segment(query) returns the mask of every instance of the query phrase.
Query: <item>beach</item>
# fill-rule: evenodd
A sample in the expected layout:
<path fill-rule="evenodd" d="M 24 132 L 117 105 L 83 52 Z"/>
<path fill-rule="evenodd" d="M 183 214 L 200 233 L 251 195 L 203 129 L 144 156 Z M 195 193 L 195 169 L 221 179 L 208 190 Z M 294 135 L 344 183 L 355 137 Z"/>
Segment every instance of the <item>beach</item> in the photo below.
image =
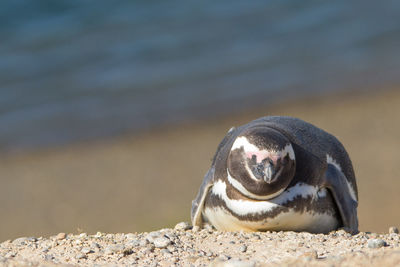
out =
<path fill-rule="evenodd" d="M 308 121 L 333 134 L 344 144 L 353 162 L 359 188 L 359 222 L 361 231 L 383 233 L 391 226 L 400 226 L 400 217 L 398 210 L 400 181 L 398 175 L 400 126 L 398 122 L 400 111 L 400 90 L 394 87 L 386 90 L 378 90 L 360 94 L 356 92 L 310 97 L 247 110 L 206 120 L 190 121 L 182 124 L 157 128 L 132 135 L 128 134 L 111 139 L 101 139 L 52 148 L 1 155 L 0 160 L 1 185 L 0 190 L 0 210 L 1 218 L 0 241 L 25 236 L 49 236 L 61 232 L 78 234 L 82 232 L 132 233 L 172 227 L 179 221 L 189 221 L 191 203 L 209 166 L 218 144 L 229 129 L 265 115 L 289 115 Z"/>
<path fill-rule="evenodd" d="M 288 266 L 394 266 L 400 264 L 400 244 L 398 230 L 393 228 L 390 233 L 382 234 L 360 232 L 356 235 L 349 234 L 342 230 L 332 232 L 326 235 L 322 234 L 298 233 L 288 231 L 282 232 L 249 233 L 243 232 L 225 232 L 215 231 L 211 228 L 201 229 L 192 228 L 188 223 L 182 222 L 176 225 L 174 229 L 166 228 L 151 232 L 119 234 L 110 234 L 98 232 L 93 234 L 82 233 L 78 235 L 59 233 L 46 238 L 24 237 L 6 241 L 0 244 L 0 266 L 111 266 L 192 266 L 237 267 Z"/>

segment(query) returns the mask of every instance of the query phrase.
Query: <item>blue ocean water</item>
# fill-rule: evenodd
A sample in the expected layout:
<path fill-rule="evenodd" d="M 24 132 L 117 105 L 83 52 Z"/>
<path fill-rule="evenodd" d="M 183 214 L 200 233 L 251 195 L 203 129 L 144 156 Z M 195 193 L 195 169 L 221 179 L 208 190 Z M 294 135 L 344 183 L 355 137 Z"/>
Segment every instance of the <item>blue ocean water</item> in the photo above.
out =
<path fill-rule="evenodd" d="M 192 1 L 135 1 L 77 0 L 39 1 L 0 1 L 0 151 L 63 144 L 76 141 L 109 136 L 199 117 L 205 117 L 275 101 L 306 94 L 322 93 L 349 88 L 381 88 L 384 84 L 400 82 L 400 1 L 226 1 Z"/>

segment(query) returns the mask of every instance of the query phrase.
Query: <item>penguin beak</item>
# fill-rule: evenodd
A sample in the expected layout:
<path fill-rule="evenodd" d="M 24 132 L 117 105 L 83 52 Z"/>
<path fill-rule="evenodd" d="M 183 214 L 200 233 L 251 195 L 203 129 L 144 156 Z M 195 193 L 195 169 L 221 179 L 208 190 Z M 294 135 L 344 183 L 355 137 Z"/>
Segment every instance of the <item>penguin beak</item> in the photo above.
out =
<path fill-rule="evenodd" d="M 256 161 L 255 157 L 253 157 L 249 165 L 254 175 L 257 179 L 262 180 L 269 184 L 273 182 L 275 179 L 277 175 L 276 170 L 277 165 L 276 167 L 277 162 L 272 159 L 268 157 L 264 159 L 260 163 L 256 163 Z"/>
<path fill-rule="evenodd" d="M 265 182 L 269 184 L 271 183 L 274 176 L 274 168 L 273 164 L 272 164 L 268 162 L 268 164 L 267 162 L 264 170 L 264 174 L 263 178 Z"/>

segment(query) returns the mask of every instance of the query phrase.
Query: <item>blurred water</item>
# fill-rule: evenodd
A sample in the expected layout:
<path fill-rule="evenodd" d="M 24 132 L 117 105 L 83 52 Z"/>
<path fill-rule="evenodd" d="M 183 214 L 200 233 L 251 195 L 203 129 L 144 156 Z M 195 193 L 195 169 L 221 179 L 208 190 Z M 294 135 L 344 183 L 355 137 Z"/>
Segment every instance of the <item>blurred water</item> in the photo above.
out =
<path fill-rule="evenodd" d="M 108 136 L 158 125 L 235 110 L 306 94 L 351 88 L 379 88 L 385 84 L 400 82 L 400 1 L 239 1 L 123 1 L 90 0 L 29 1 L 0 1 L 0 150 L 6 150 L 67 143 L 73 141 Z"/>

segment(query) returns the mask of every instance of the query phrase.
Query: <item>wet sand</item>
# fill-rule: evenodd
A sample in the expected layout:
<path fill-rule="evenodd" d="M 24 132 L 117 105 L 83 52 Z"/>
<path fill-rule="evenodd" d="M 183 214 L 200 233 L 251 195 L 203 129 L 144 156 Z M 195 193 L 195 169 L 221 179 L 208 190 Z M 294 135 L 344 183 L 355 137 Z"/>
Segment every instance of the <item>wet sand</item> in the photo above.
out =
<path fill-rule="evenodd" d="M 400 215 L 398 211 L 400 181 L 398 167 L 400 156 L 398 152 L 400 131 L 399 117 L 400 113 L 400 90 L 392 89 L 386 91 L 360 95 L 355 94 L 345 94 L 321 98 L 317 97 L 282 103 L 264 108 L 260 107 L 244 112 L 205 121 L 190 122 L 176 127 L 161 128 L 135 135 L 121 137 L 105 141 L 97 141 L 14 155 L 2 155 L 0 159 L 1 184 L 0 189 L 0 241 L 21 236 L 46 236 L 59 232 L 75 233 L 86 232 L 126 232 L 145 231 L 174 226 L 178 221 L 189 221 L 190 206 L 219 142 L 231 126 L 239 125 L 264 115 L 289 115 L 304 119 L 336 135 L 342 142 L 351 156 L 358 181 L 359 193 L 359 213 L 360 231 L 386 232 L 389 226 L 400 226 Z"/>

